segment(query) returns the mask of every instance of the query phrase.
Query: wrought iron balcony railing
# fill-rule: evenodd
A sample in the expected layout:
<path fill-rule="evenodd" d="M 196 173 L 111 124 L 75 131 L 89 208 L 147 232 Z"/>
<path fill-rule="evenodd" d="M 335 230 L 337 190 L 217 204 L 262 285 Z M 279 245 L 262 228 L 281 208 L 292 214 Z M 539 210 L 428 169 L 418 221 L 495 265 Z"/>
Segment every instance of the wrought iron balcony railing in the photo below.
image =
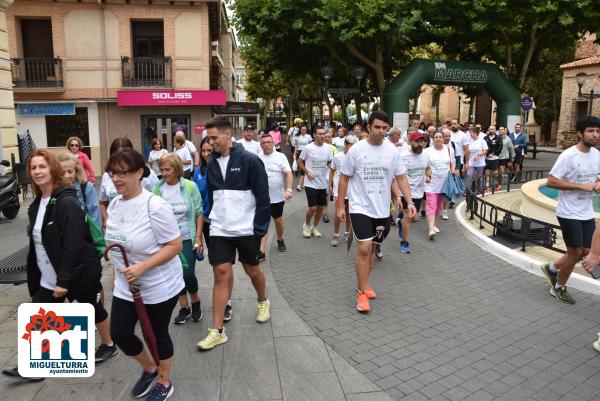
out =
<path fill-rule="evenodd" d="M 121 57 L 122 73 L 122 83 L 123 87 L 161 87 L 172 88 L 172 62 L 171 57 L 148 57 L 132 58 L 124 56 Z"/>
<path fill-rule="evenodd" d="M 60 58 L 12 58 L 12 68 L 13 84 L 15 88 L 28 88 L 32 89 L 49 88 L 64 88 L 62 61 Z"/>

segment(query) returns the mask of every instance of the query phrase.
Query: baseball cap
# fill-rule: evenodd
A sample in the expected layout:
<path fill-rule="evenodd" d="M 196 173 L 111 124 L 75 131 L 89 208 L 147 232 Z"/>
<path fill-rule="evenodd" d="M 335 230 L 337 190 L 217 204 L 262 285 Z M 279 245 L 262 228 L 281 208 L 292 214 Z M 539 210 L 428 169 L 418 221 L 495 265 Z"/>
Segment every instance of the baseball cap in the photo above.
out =
<path fill-rule="evenodd" d="M 244 130 L 251 130 L 253 131 L 254 129 L 252 125 L 248 124 L 244 126 Z"/>
<path fill-rule="evenodd" d="M 424 134 L 418 131 L 417 131 L 410 133 L 410 137 L 409 137 L 411 142 L 422 138 L 424 139 L 428 138 Z"/>

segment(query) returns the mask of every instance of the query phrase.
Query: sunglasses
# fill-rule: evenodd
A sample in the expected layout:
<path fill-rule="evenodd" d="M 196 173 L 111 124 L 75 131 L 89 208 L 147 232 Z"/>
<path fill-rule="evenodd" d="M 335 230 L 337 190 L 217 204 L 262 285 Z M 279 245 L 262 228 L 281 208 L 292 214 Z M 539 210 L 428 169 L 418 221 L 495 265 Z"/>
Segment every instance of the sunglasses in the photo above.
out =
<path fill-rule="evenodd" d="M 68 146 L 72 147 L 79 147 L 79 144 L 75 143 L 73 143 Z"/>

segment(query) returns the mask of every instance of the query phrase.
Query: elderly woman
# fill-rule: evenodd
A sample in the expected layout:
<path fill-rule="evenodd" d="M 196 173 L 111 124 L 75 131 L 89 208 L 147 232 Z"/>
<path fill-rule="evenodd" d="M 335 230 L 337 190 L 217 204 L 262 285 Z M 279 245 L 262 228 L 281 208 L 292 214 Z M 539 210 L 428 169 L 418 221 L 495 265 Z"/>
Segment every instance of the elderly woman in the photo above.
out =
<path fill-rule="evenodd" d="M 203 214 L 203 202 L 197 186 L 190 180 L 183 178 L 183 166 L 179 157 L 173 153 L 163 156 L 159 161 L 159 166 L 163 177 L 153 192 L 165 199 L 170 206 L 177 221 L 183 244 L 183 256 L 187 266 L 183 265 L 183 275 L 185 287 L 180 294 L 179 301 L 181 309 L 173 322 L 178 325 L 185 323 L 190 316 L 195 323 L 202 318 L 201 304 L 198 292 L 198 283 L 195 273 L 195 253 L 202 252 Z M 188 302 L 187 293 L 189 292 L 191 300 L 191 309 Z"/>
<path fill-rule="evenodd" d="M 190 178 L 193 168 L 193 159 L 192 155 L 190 151 L 186 145 L 186 140 L 183 136 L 176 135 L 173 139 L 175 149 L 174 153 L 178 155 L 182 161 L 184 174 L 184 178 Z"/>
<path fill-rule="evenodd" d="M 95 320 L 102 342 L 96 353 L 104 354 L 105 348 L 109 348 L 111 352 L 104 355 L 107 359 L 115 355 L 117 350 L 110 340 L 108 314 L 98 299 L 101 275 L 101 267 L 99 258 L 94 247 L 88 227 L 85 221 L 85 214 L 75 194 L 75 190 L 66 184 L 61 166 L 55 157 L 46 150 L 35 150 L 27 161 L 27 171 L 36 197 L 28 210 L 29 224 L 29 251 L 27 261 L 27 277 L 29 293 L 33 303 L 61 303 L 66 300 L 92 304 L 95 311 Z M 5 370 L 1 373 L 9 377 L 22 379 L 16 368 Z"/>
<path fill-rule="evenodd" d="M 79 163 L 84 169 L 89 181 L 93 184 L 95 183 L 95 174 L 90 161 L 89 157 L 82 151 L 83 145 L 82 140 L 78 137 L 74 136 L 67 139 L 66 146 L 69 152 L 76 156 Z"/>
<path fill-rule="evenodd" d="M 127 148 L 113 154 L 108 161 L 106 168 L 119 194 L 109 205 L 105 237 L 107 245 L 120 244 L 126 249 L 130 266 L 125 266 L 123 255 L 116 248 L 110 253 L 116 275 L 112 302 L 110 331 L 115 343 L 129 356 L 135 359 L 144 370 L 132 390 L 133 397 L 140 398 L 149 393 L 148 400 L 166 400 L 174 391 L 170 376 L 174 358 L 173 344 L 168 330 L 170 318 L 180 293 L 185 287 L 182 274 L 182 267 L 178 254 L 183 249 L 178 225 L 169 205 L 165 200 L 143 189 L 141 183 L 143 176 L 149 173 L 142 155 L 133 149 Z M 130 287 L 131 282 L 137 284 L 156 338 L 160 363 L 157 367 L 149 353 L 145 350 L 142 341 L 135 335 L 135 327 L 138 319 Z"/>

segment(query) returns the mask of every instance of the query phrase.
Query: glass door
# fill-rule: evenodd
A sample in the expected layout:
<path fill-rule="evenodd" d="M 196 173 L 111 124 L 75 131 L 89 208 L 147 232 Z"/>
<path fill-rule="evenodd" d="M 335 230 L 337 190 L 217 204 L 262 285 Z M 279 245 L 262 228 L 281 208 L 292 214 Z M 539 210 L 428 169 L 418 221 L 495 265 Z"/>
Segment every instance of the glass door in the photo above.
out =
<path fill-rule="evenodd" d="M 177 131 L 182 131 L 187 139 L 190 139 L 190 115 L 141 115 L 141 134 L 145 160 L 147 160 L 152 147 L 151 142 L 156 138 L 160 139 L 164 148 L 171 152 L 173 149 L 173 137 Z"/>

